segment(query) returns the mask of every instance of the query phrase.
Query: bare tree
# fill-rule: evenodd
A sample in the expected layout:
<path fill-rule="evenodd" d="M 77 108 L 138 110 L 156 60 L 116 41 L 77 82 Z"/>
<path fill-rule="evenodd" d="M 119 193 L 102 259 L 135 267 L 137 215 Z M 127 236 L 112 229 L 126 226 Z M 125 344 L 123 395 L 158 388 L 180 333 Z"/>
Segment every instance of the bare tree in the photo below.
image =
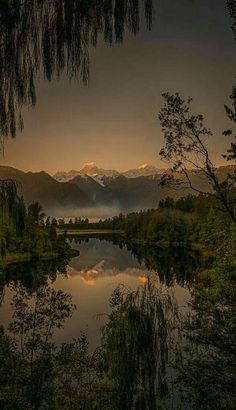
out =
<path fill-rule="evenodd" d="M 191 113 L 191 105 L 192 99 L 183 100 L 178 93 L 172 95 L 168 93 L 163 94 L 165 102 L 163 107 L 160 111 L 159 116 L 160 123 L 164 134 L 165 144 L 160 153 L 161 158 L 170 164 L 172 172 L 164 174 L 161 183 L 165 185 L 174 183 L 184 187 L 190 188 L 197 193 L 205 194 L 207 193 L 194 185 L 192 176 L 196 173 L 203 176 L 209 182 L 209 190 L 208 194 L 212 195 L 217 199 L 234 223 L 236 223 L 236 217 L 234 211 L 234 204 L 233 195 L 235 187 L 235 179 L 232 174 L 228 174 L 224 181 L 221 182 L 217 174 L 217 170 L 211 159 L 207 145 L 208 138 L 213 135 L 211 130 L 205 126 L 203 115 L 199 114 L 195 115 Z M 178 173 L 178 178 L 175 180 L 175 173 Z"/>

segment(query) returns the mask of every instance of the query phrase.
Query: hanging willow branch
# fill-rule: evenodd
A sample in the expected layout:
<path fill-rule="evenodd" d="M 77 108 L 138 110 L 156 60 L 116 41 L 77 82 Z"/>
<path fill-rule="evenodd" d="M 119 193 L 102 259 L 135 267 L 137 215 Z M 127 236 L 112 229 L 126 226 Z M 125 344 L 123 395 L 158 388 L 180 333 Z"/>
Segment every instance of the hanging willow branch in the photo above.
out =
<path fill-rule="evenodd" d="M 13 224 L 16 233 L 20 234 L 23 232 L 25 225 L 25 205 L 23 200 L 18 194 L 19 187 L 15 181 L 11 180 L 0 180 L 0 229 L 6 222 L 10 222 L 10 224 Z"/>
<path fill-rule="evenodd" d="M 141 7 L 145 15 L 146 22 L 149 29 L 151 28 L 153 11 L 152 0 L 9 0 L 2 0 L 0 4 L 0 134 L 3 139 L 9 136 L 15 137 L 17 132 L 23 130 L 22 107 L 27 106 L 34 106 L 36 102 L 36 81 L 41 74 L 49 81 L 55 76 L 60 77 L 63 71 L 70 79 L 74 78 L 81 79 L 85 85 L 89 82 L 89 49 L 96 46 L 99 38 L 110 45 L 116 42 L 122 42 L 126 31 L 136 34 L 139 30 Z"/>

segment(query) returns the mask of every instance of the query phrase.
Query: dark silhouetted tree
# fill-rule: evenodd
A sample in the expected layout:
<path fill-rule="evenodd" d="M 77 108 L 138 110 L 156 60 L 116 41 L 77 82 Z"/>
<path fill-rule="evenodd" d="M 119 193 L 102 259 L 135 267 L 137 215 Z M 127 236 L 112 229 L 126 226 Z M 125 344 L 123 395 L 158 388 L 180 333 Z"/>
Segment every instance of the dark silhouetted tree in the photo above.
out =
<path fill-rule="evenodd" d="M 0 134 L 3 138 L 9 136 L 15 137 L 17 129 L 22 130 L 23 126 L 22 111 L 23 106 L 34 106 L 36 102 L 36 83 L 41 74 L 49 82 L 55 75 L 58 79 L 63 72 L 71 79 L 76 78 L 81 79 L 85 85 L 89 82 L 89 52 L 91 47 L 95 47 L 100 39 L 111 45 L 115 42 L 122 42 L 126 32 L 130 32 L 136 35 L 139 30 L 141 10 L 142 5 L 149 30 L 152 23 L 152 0 L 59 0 L 55 1 L 45 0 L 6 0 L 0 2 Z"/>
<path fill-rule="evenodd" d="M 165 173 L 161 182 L 164 184 L 178 184 L 182 187 L 190 188 L 198 193 L 206 193 L 194 185 L 193 180 L 194 173 L 198 172 L 201 175 L 207 180 L 211 189 L 211 193 L 219 202 L 222 206 L 222 209 L 227 212 L 234 223 L 236 223 L 236 218 L 234 210 L 235 203 L 232 197 L 235 186 L 235 180 L 230 174 L 225 180 L 221 181 L 218 176 L 216 168 L 211 159 L 207 144 L 208 138 L 212 136 L 212 131 L 205 126 L 203 115 L 199 114 L 195 115 L 191 113 L 191 97 L 186 101 L 182 99 L 178 93 L 172 95 L 166 92 L 163 96 L 165 101 L 164 106 L 160 111 L 159 118 L 164 136 L 165 144 L 160 153 L 161 158 L 170 164 L 172 173 Z"/>

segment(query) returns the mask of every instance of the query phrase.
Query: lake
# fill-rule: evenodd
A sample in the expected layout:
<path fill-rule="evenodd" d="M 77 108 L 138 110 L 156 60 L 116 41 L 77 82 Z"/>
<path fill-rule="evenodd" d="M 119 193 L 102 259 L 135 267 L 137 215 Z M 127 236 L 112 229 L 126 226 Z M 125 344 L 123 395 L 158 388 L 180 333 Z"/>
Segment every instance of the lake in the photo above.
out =
<path fill-rule="evenodd" d="M 164 250 L 136 245 L 124 241 L 120 235 L 94 235 L 94 237 L 76 236 L 69 239 L 71 247 L 79 251 L 80 255 L 69 260 L 52 260 L 22 263 L 10 265 L 1 274 L 0 280 L 1 298 L 0 321 L 12 343 L 12 349 L 17 349 L 22 367 L 29 366 L 29 386 L 34 382 L 34 371 L 40 377 L 47 377 L 51 364 L 54 369 L 54 378 L 45 379 L 43 383 L 46 389 L 68 376 L 71 386 L 76 382 L 75 397 L 82 397 L 89 404 L 72 407 L 76 409 L 144 409 L 157 409 L 157 403 L 162 403 L 166 409 L 176 409 L 180 404 L 182 399 L 173 384 L 175 373 L 171 365 L 172 358 L 176 355 L 179 337 L 175 329 L 181 315 L 189 312 L 190 291 L 194 280 L 194 273 L 199 263 L 197 255 L 182 249 L 172 249 Z M 64 386 L 63 399 L 70 396 L 68 389 Z M 37 388 L 41 393 L 41 388 L 36 381 Z M 32 400 L 36 399 L 29 393 Z M 53 397 L 58 397 L 55 391 Z"/>
<path fill-rule="evenodd" d="M 54 337 L 57 343 L 67 342 L 79 336 L 81 332 L 87 334 L 91 348 L 95 348 L 99 343 L 101 326 L 106 322 L 110 309 L 109 301 L 113 291 L 118 285 L 122 285 L 131 290 L 142 286 L 146 283 L 148 276 L 153 275 L 157 276 L 161 286 L 167 289 L 176 299 L 180 309 L 185 309 L 189 300 L 189 285 L 185 278 L 185 268 L 180 274 L 180 260 L 176 259 L 176 267 L 173 259 L 164 267 L 168 273 L 168 282 L 163 275 L 163 251 L 155 251 L 160 258 L 159 267 L 157 260 L 156 269 L 146 266 L 149 264 L 145 261 L 125 244 L 117 244 L 113 239 L 89 238 L 77 238 L 72 240 L 71 246 L 80 251 L 80 256 L 73 258 L 66 267 L 65 271 L 48 279 L 48 284 L 57 290 L 61 290 L 71 295 L 76 308 L 71 318 L 67 319 L 63 327 L 55 332 Z M 12 286 L 11 276 L 19 284 L 18 279 L 24 277 L 29 279 L 37 273 L 37 268 L 44 269 L 44 274 L 50 276 L 51 265 L 47 262 L 33 266 L 26 263 L 9 267 L 7 273 L 8 279 L 4 289 L 3 301 L 1 308 L 1 322 L 6 328 L 14 316 L 14 307 L 12 303 L 12 297 L 15 291 Z M 159 268 L 162 273 L 160 281 L 159 274 Z M 146 256 L 150 256 L 147 249 Z"/>

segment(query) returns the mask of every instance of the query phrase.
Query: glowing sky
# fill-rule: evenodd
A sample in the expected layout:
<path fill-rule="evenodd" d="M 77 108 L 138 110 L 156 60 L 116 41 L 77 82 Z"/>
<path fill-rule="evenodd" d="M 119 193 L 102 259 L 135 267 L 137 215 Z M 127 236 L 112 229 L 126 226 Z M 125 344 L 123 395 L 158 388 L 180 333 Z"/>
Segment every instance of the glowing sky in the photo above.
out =
<path fill-rule="evenodd" d="M 132 168 L 145 162 L 161 166 L 158 154 L 163 141 L 157 117 L 161 104 L 161 93 L 167 90 L 172 92 L 179 91 L 185 96 L 191 95 L 194 99 L 194 108 L 207 116 L 209 125 L 216 131 L 215 136 L 210 145 L 213 156 L 218 163 L 222 162 L 220 154 L 225 150 L 226 144 L 225 138 L 221 136 L 221 131 L 225 124 L 223 105 L 227 102 L 236 73 L 236 47 L 230 27 L 231 23 L 222 0 L 155 0 L 156 8 L 156 16 L 151 34 L 143 29 L 137 37 L 127 37 L 124 44 L 110 48 L 102 44 L 91 52 L 91 79 L 89 88 L 83 88 L 81 84 L 69 81 L 65 78 L 51 83 L 41 82 L 38 87 L 38 101 L 35 109 L 30 109 L 24 113 L 25 129 L 14 141 L 10 140 L 6 143 L 5 157 L 0 160 L 1 165 L 9 165 L 25 170 L 39 171 L 43 169 L 51 173 L 61 170 L 80 169 L 84 162 L 96 161 L 99 166 L 121 170 Z"/>

